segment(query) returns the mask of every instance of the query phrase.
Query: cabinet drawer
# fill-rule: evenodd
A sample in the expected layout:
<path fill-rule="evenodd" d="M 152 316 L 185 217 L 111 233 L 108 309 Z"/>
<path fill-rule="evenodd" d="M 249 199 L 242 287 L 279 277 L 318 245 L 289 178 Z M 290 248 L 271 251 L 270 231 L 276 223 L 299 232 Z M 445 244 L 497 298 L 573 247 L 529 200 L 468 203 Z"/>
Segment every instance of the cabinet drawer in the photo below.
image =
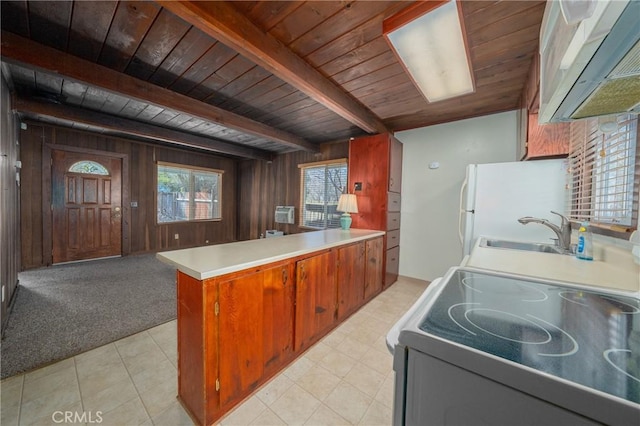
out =
<path fill-rule="evenodd" d="M 399 251 L 400 247 L 399 246 L 386 250 L 385 279 L 385 288 L 397 280 L 398 275 L 399 271 Z"/>
<path fill-rule="evenodd" d="M 392 230 L 399 229 L 400 227 L 400 212 L 388 212 L 387 215 L 387 230 Z"/>
<path fill-rule="evenodd" d="M 401 209 L 401 194 L 399 193 L 392 192 L 388 192 L 388 211 L 393 212 L 399 212 Z"/>
<path fill-rule="evenodd" d="M 386 239 L 387 247 L 388 249 L 399 246 L 400 234 L 400 230 L 398 229 L 399 230 L 395 230 L 387 232 L 387 241 Z"/>

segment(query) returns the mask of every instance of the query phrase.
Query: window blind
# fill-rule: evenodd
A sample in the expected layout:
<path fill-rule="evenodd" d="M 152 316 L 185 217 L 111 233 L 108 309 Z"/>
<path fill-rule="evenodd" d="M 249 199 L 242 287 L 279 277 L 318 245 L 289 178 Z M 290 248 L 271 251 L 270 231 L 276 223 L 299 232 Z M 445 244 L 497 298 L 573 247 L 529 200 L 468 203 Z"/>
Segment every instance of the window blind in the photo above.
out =
<path fill-rule="evenodd" d="M 572 175 L 572 196 L 569 216 L 576 221 L 587 221 L 612 227 L 618 230 L 625 231 L 638 223 L 638 194 L 637 189 L 640 182 L 640 153 L 638 149 L 637 124 L 638 118 L 634 115 L 623 114 L 616 117 L 617 129 L 609 133 L 599 130 L 599 120 L 595 118 L 572 122 L 570 126 L 570 149 L 569 158 Z"/>

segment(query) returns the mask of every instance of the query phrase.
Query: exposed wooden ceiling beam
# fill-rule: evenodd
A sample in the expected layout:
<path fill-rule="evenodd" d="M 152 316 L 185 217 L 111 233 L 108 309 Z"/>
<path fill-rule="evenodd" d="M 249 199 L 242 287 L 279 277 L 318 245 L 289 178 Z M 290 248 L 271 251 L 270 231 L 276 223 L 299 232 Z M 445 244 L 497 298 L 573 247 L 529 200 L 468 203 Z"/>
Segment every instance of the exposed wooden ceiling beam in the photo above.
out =
<path fill-rule="evenodd" d="M 372 112 L 324 76 L 274 37 L 264 32 L 226 2 L 222 1 L 205 2 L 201 1 L 171 1 L 158 1 L 162 6 L 196 27 L 233 49 L 342 117 L 370 133 L 381 133 L 390 132 L 383 122 Z"/>
<path fill-rule="evenodd" d="M 98 127 L 121 134 L 149 140 L 160 141 L 170 144 L 195 148 L 221 154 L 268 161 L 272 160 L 272 155 L 265 151 L 186 133 L 132 120 L 95 112 L 82 108 L 33 100 L 25 97 L 16 97 L 13 102 L 13 108 L 19 112 L 55 118 Z"/>
<path fill-rule="evenodd" d="M 231 128 L 235 130 L 271 140 L 294 148 L 314 152 L 319 152 L 318 146 L 290 133 L 266 125 L 214 106 L 141 80 L 40 44 L 6 31 L 1 32 L 1 49 L 2 59 L 20 65 L 38 68 L 49 73 L 97 87 L 109 92 L 118 94 L 161 107 L 168 108 Z"/>

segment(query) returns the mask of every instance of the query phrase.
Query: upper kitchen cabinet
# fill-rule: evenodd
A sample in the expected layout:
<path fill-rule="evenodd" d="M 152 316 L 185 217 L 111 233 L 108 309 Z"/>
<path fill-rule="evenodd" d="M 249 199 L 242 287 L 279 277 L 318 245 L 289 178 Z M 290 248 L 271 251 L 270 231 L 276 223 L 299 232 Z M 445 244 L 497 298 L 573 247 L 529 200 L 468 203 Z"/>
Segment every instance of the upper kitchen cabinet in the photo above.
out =
<path fill-rule="evenodd" d="M 569 123 L 559 123 L 539 124 L 538 115 L 539 103 L 540 63 L 538 55 L 534 55 L 527 80 L 521 96 L 521 110 L 519 122 L 520 143 L 518 148 L 518 158 L 524 160 L 546 157 L 568 156 L 569 148 Z"/>
<path fill-rule="evenodd" d="M 569 154 L 570 123 L 538 124 L 538 113 L 532 114 L 528 114 L 527 137 L 526 152 L 525 159 L 530 159 L 542 157 L 550 157 L 565 156 Z"/>
<path fill-rule="evenodd" d="M 400 212 L 401 202 L 402 158 L 402 143 L 390 134 L 379 134 L 350 140 L 348 173 L 349 191 L 356 194 L 358 203 L 358 214 L 352 214 L 352 228 L 380 230 L 388 231 L 384 241 L 385 265 L 385 287 L 396 281 L 398 276 Z"/>
<path fill-rule="evenodd" d="M 389 167 L 389 184 L 388 188 L 390 192 L 401 193 L 402 167 L 402 143 L 393 137 L 391 137 L 390 140 Z"/>

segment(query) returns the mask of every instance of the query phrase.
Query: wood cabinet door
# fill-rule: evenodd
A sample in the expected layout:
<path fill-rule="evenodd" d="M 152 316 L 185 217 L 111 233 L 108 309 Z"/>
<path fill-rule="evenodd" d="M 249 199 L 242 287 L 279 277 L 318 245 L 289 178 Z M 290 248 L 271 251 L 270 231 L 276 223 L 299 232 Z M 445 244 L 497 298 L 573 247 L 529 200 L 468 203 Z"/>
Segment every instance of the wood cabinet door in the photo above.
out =
<path fill-rule="evenodd" d="M 219 300 L 218 331 L 219 340 L 218 345 L 219 361 L 220 405 L 223 406 L 242 394 L 246 390 L 255 387 L 263 376 L 265 360 L 264 351 L 264 294 L 262 290 L 264 273 L 259 272 L 225 281 L 219 283 L 218 296 Z"/>
<path fill-rule="evenodd" d="M 558 123 L 538 124 L 538 114 L 529 114 L 528 121 L 527 151 L 526 158 L 529 159 L 542 157 L 565 156 L 569 154 L 570 128 L 570 123 Z"/>
<path fill-rule="evenodd" d="M 389 177 L 389 135 L 385 134 L 376 135 L 360 138 L 351 141 L 349 147 L 349 154 L 348 177 L 349 187 L 353 188 L 356 183 L 361 183 L 361 189 L 353 191 L 357 198 L 359 212 L 351 215 L 353 221 L 352 228 L 386 230 L 387 197 Z"/>
<path fill-rule="evenodd" d="M 293 351 L 294 287 L 292 280 L 293 263 L 287 263 L 233 279 L 219 282 L 219 359 L 220 401 L 221 405 L 245 396 L 259 385 L 265 374 L 277 370 L 288 361 Z"/>
<path fill-rule="evenodd" d="M 276 371 L 291 358 L 293 351 L 294 321 L 294 307 L 295 287 L 293 261 L 285 265 L 265 270 L 263 280 L 263 317 L 264 321 L 263 332 L 264 363 L 266 372 Z"/>
<path fill-rule="evenodd" d="M 384 248 L 383 237 L 376 238 L 366 241 L 365 256 L 366 256 L 365 269 L 364 300 L 368 300 L 382 290 L 383 284 L 383 260 Z"/>
<path fill-rule="evenodd" d="M 338 262 L 337 273 L 338 307 L 337 318 L 341 321 L 361 306 L 364 299 L 365 257 L 365 242 L 359 243 L 340 248 L 338 251 Z"/>
<path fill-rule="evenodd" d="M 390 192 L 394 192 L 401 193 L 402 168 L 402 143 L 393 136 L 390 136 L 389 171 L 389 186 L 388 188 Z"/>
<path fill-rule="evenodd" d="M 295 322 L 295 351 L 306 348 L 333 325 L 336 317 L 337 292 L 336 283 L 336 254 L 334 250 L 296 262 L 296 299 Z"/>

